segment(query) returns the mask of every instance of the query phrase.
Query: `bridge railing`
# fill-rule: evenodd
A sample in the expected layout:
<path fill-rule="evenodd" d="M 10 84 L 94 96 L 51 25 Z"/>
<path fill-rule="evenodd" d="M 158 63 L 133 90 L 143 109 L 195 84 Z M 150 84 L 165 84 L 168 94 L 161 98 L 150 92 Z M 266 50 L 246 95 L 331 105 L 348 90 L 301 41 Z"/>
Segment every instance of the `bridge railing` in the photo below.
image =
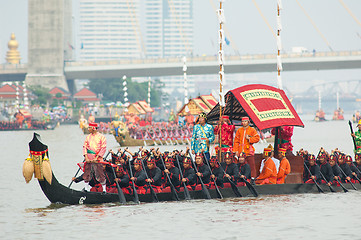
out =
<path fill-rule="evenodd" d="M 178 63 L 183 64 L 183 57 L 173 57 L 175 58 L 141 59 L 117 60 L 118 59 L 106 60 L 84 61 L 69 61 L 65 62 L 65 67 L 88 66 L 115 65 L 147 64 L 166 63 Z M 281 54 L 282 59 L 291 58 L 327 57 L 348 56 L 361 56 L 361 50 L 357 51 L 320 52 L 288 53 Z M 250 55 L 229 55 L 224 57 L 226 61 L 253 60 L 272 59 L 276 59 L 277 54 L 256 54 Z M 0 71 L 5 72 L 17 72 L 20 70 L 25 70 L 28 64 L 0 64 Z M 212 56 L 207 55 L 201 56 L 187 57 L 187 62 L 214 62 L 218 61 L 217 56 Z"/>
<path fill-rule="evenodd" d="M 106 60 L 88 61 L 66 62 L 65 66 L 84 66 L 107 65 L 116 65 L 139 64 L 167 63 L 183 63 L 183 57 L 176 57 L 172 58 L 146 59 L 115 60 Z M 315 52 L 293 53 L 287 53 L 281 54 L 282 58 L 296 58 L 319 57 L 326 57 L 349 56 L 361 56 L 361 51 L 338 51 L 336 52 Z M 229 55 L 225 57 L 225 61 L 249 60 L 272 59 L 276 59 L 277 54 L 255 54 L 251 55 Z M 205 56 L 187 57 L 187 62 L 207 62 L 218 61 L 217 56 Z"/>

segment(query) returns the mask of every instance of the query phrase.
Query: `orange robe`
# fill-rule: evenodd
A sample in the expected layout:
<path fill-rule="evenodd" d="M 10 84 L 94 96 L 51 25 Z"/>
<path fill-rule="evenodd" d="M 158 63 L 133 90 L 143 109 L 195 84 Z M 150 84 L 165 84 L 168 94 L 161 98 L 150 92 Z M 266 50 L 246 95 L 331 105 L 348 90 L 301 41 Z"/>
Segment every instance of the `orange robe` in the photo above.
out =
<path fill-rule="evenodd" d="M 277 184 L 284 184 L 286 176 L 290 173 L 291 169 L 290 164 L 287 158 L 284 157 L 281 161 L 280 163 L 279 170 L 277 176 Z"/>
<path fill-rule="evenodd" d="M 264 166 L 262 170 L 262 171 L 256 180 L 256 184 L 262 184 L 260 185 L 267 184 L 276 184 L 277 180 L 277 171 L 276 166 L 274 162 L 271 158 L 269 158 L 264 162 Z"/>
<path fill-rule="evenodd" d="M 249 126 L 245 129 L 242 127 L 239 128 L 236 133 L 233 145 L 233 151 L 241 153 L 241 152 L 245 152 L 247 156 L 252 155 L 254 155 L 254 149 L 253 144 L 258 142 L 260 139 L 260 137 L 257 132 L 254 128 Z M 246 134 L 251 136 L 250 141 L 245 138 Z"/>

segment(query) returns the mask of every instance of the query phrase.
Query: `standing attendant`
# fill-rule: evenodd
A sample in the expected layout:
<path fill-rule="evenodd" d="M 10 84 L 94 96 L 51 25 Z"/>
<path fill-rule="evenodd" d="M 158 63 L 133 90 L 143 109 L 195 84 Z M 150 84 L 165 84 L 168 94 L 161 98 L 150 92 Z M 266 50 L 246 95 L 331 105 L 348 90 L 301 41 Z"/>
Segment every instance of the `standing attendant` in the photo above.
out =
<path fill-rule="evenodd" d="M 83 155 L 85 159 L 85 162 L 83 178 L 85 183 L 85 191 L 90 191 L 90 187 L 89 182 L 91 179 L 92 172 L 94 172 L 96 180 L 102 185 L 103 192 L 106 192 L 106 181 L 104 171 L 101 163 L 99 163 L 103 158 L 103 156 L 106 151 L 106 138 L 101 133 L 97 132 L 98 124 L 91 121 L 88 128 L 90 134 L 87 136 L 83 145 Z"/>
<path fill-rule="evenodd" d="M 220 132 L 220 128 L 221 130 L 221 144 L 222 152 L 232 151 L 233 143 L 233 137 L 235 129 L 235 126 L 230 124 L 230 121 L 228 116 L 223 115 L 222 118 L 217 126 L 215 126 L 214 130 L 214 134 L 219 136 Z M 216 155 L 217 154 L 219 150 L 219 146 L 216 146 Z"/>
<path fill-rule="evenodd" d="M 287 158 L 285 157 L 287 149 L 283 148 L 279 148 L 279 153 L 278 153 L 280 161 L 279 169 L 277 175 L 277 184 L 284 184 L 287 176 L 290 173 L 291 169 L 290 164 Z"/>
<path fill-rule="evenodd" d="M 254 156 L 255 148 L 254 150 L 253 144 L 259 142 L 260 138 L 260 137 L 255 129 L 249 125 L 250 121 L 248 117 L 243 117 L 242 120 L 242 127 L 239 128 L 236 133 L 233 146 L 233 151 L 236 152 L 237 157 L 239 156 L 242 151 L 246 154 L 246 160 L 249 165 L 250 165 L 251 169 L 251 176 L 254 177 L 256 176 L 256 170 Z"/>
<path fill-rule="evenodd" d="M 193 131 L 191 143 L 191 146 L 192 154 L 200 153 L 204 152 L 208 162 L 210 155 L 209 151 L 210 145 L 214 140 L 215 139 L 213 126 L 210 126 L 212 125 L 206 123 L 207 119 L 206 114 L 202 112 L 199 116 L 198 124 L 194 126 Z"/>
<path fill-rule="evenodd" d="M 351 136 L 354 137 L 356 145 L 356 150 L 355 148 L 356 153 L 361 153 L 361 120 L 359 120 L 358 125 L 357 124 L 358 129 L 355 133 L 351 133 Z"/>

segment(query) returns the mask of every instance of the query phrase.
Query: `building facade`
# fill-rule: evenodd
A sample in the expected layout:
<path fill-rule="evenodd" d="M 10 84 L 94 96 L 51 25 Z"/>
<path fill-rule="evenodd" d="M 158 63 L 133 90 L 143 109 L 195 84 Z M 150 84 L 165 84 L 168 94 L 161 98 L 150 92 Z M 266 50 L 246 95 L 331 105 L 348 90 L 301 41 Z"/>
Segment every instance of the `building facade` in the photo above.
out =
<path fill-rule="evenodd" d="M 150 58 L 155 58 L 178 57 L 189 56 L 193 54 L 194 41 L 193 26 L 193 0 L 148 0 L 144 2 L 144 12 L 145 20 L 144 18 L 146 46 L 146 56 Z"/>
<path fill-rule="evenodd" d="M 80 51 L 79 56 L 80 60 L 97 60 L 120 59 L 132 59 L 142 57 L 142 43 L 139 16 L 139 0 L 79 0 L 79 5 L 80 13 L 79 17 Z"/>

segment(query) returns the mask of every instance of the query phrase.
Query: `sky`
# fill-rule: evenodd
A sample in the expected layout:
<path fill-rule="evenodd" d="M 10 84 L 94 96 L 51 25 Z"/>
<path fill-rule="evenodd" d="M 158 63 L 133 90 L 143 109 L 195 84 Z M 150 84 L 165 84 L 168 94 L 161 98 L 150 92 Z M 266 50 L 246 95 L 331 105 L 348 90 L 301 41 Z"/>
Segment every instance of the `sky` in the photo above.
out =
<path fill-rule="evenodd" d="M 283 28 L 281 34 L 284 52 L 290 52 L 293 47 L 304 47 L 310 51 L 314 49 L 318 52 L 324 51 L 361 50 L 361 0 L 283 0 L 283 10 L 281 10 L 281 19 Z M 225 31 L 231 44 L 225 47 L 225 52 L 232 55 L 237 52 L 241 54 L 276 53 L 276 40 L 258 10 L 259 9 L 274 31 L 276 31 L 277 0 L 227 0 L 222 4 L 226 18 Z M 27 0 L 0 0 L 0 63 L 4 63 L 9 39 L 12 32 L 14 32 L 19 43 L 19 48 L 23 64 L 27 62 Z M 215 55 L 218 51 L 218 33 L 219 26 L 214 7 L 218 9 L 219 1 L 213 0 L 194 0 L 194 30 L 195 34 L 194 55 Z M 308 71 L 300 72 L 289 72 L 285 70 L 282 74 L 285 87 L 291 88 L 295 90 L 303 90 L 310 84 L 332 81 L 361 79 L 361 70 Z M 276 73 L 252 73 L 248 74 L 237 75 L 240 81 L 249 82 L 276 83 Z M 359 22 L 353 18 L 343 6 L 342 2 L 350 9 Z M 73 0 L 75 8 L 73 14 L 77 17 L 76 7 L 79 0 Z M 312 20 L 315 26 L 309 21 L 308 15 Z M 227 67 L 224 67 L 227 75 Z"/>

